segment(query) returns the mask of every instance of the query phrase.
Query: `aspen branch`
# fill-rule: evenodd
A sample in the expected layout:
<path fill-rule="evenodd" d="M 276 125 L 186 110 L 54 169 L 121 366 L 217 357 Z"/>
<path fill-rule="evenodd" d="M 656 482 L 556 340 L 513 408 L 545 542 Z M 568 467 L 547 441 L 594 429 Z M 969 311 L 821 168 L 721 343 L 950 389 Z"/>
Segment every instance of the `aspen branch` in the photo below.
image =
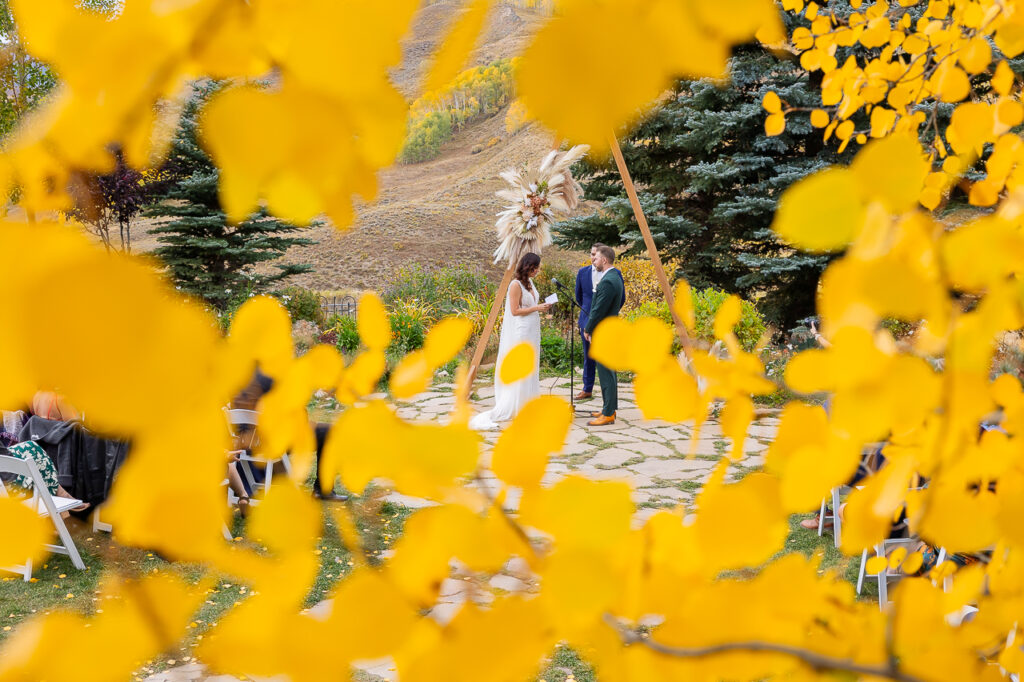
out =
<path fill-rule="evenodd" d="M 834 658 L 796 647 L 759 641 L 742 641 L 725 643 L 703 647 L 675 647 L 662 644 L 619 622 L 610 614 L 605 613 L 603 620 L 617 631 L 626 645 L 640 644 L 660 654 L 682 658 L 697 658 L 735 651 L 779 653 L 793 657 L 820 671 L 838 671 L 880 677 L 902 682 L 923 682 L 923 680 L 900 671 L 894 662 L 887 666 L 873 666 L 861 664 L 847 659 Z"/>

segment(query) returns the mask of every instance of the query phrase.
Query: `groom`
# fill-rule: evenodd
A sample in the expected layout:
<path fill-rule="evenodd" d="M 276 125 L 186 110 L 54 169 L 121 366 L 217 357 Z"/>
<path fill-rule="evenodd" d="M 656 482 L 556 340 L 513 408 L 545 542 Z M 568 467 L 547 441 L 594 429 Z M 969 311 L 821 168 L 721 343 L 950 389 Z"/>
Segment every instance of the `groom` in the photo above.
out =
<path fill-rule="evenodd" d="M 595 329 L 604 319 L 618 315 L 624 301 L 624 283 L 620 272 L 613 267 L 615 253 L 611 247 L 601 245 L 596 247 L 596 254 L 593 259 L 593 267 L 602 275 L 595 290 L 584 332 L 585 340 L 590 343 Z M 592 426 L 613 425 L 617 408 L 617 378 L 615 372 L 601 364 L 597 364 L 597 372 L 601 387 L 603 406 L 602 412 L 591 414 L 595 418 L 587 424 Z"/>
<path fill-rule="evenodd" d="M 575 299 L 580 308 L 578 324 L 583 350 L 583 386 L 581 391 L 575 395 L 575 400 L 591 399 L 596 375 L 596 364 L 589 354 L 589 342 L 584 334 L 589 317 L 593 294 L 603 275 L 593 264 L 599 249 L 605 245 L 598 243 L 592 246 L 590 250 L 591 265 L 584 266 L 578 270 L 575 282 Z M 621 306 L 626 301 L 624 292 Z"/>

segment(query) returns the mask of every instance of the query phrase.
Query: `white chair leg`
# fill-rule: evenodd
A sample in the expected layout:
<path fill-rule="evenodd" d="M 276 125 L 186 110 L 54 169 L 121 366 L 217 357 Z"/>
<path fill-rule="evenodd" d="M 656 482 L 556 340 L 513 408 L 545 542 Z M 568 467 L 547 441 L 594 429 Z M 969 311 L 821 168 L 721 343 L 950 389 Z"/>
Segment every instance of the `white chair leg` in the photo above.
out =
<path fill-rule="evenodd" d="M 281 461 L 285 471 L 287 475 L 291 476 L 291 469 L 290 460 L 289 456 L 286 454 L 281 457 Z"/>
<path fill-rule="evenodd" d="M 856 587 L 856 594 L 861 594 L 866 572 L 867 550 L 865 549 L 862 554 Z"/>
<path fill-rule="evenodd" d="M 879 597 L 879 606 L 880 610 L 884 610 L 888 602 L 887 593 L 887 578 L 888 566 L 887 564 L 878 575 Z M 876 556 L 880 556 L 885 557 L 884 542 L 881 545 L 876 545 Z"/>
<path fill-rule="evenodd" d="M 84 563 L 71 536 L 66 527 L 62 518 L 58 515 L 52 518 L 54 525 L 57 530 L 62 543 L 68 554 L 75 568 L 82 570 L 86 569 Z"/>
<path fill-rule="evenodd" d="M 818 535 L 820 538 L 823 534 L 825 517 L 827 509 L 827 498 L 823 498 L 820 508 L 819 515 L 818 531 Z"/>
<path fill-rule="evenodd" d="M 840 547 L 841 535 L 841 523 L 839 510 L 840 508 L 840 493 L 839 488 L 833 488 L 831 493 L 832 497 L 832 513 L 833 525 L 834 545 L 837 549 Z"/>
<path fill-rule="evenodd" d="M 27 582 L 31 580 L 33 569 L 33 563 L 31 559 L 25 563 L 23 570 L 23 580 Z"/>

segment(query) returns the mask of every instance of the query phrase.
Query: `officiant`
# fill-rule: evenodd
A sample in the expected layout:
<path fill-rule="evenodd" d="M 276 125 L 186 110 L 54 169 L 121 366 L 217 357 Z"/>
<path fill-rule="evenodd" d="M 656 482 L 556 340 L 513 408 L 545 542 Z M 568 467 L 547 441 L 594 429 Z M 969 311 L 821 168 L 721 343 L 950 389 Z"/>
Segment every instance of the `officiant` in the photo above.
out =
<path fill-rule="evenodd" d="M 601 248 L 610 248 L 598 243 L 592 246 L 590 250 L 591 265 L 584 266 L 578 270 L 575 282 L 575 300 L 580 305 L 579 324 L 579 332 L 583 345 L 583 389 L 575 396 L 576 400 L 588 399 L 592 397 L 596 373 L 596 363 L 590 356 L 589 351 L 590 343 L 583 331 L 587 328 L 593 296 L 598 284 L 605 273 L 595 267 L 594 262 Z M 625 304 L 625 290 L 623 286 L 619 309 Z M 614 260 L 614 251 L 612 251 L 612 260 Z"/>

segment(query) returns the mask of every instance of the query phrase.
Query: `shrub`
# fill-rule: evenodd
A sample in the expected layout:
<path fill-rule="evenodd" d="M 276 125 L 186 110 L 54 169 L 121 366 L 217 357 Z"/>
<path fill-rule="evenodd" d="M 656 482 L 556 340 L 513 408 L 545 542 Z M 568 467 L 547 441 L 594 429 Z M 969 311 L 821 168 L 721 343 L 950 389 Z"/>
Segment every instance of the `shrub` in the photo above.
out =
<path fill-rule="evenodd" d="M 707 288 L 702 290 L 691 290 L 691 298 L 695 316 L 695 325 L 694 334 L 697 341 L 709 344 L 714 343 L 713 326 L 714 317 L 723 302 L 729 297 L 728 293 L 712 288 Z M 744 300 L 741 303 L 741 319 L 734 329 L 742 348 L 749 352 L 754 349 L 766 330 L 764 318 L 751 302 Z M 673 321 L 667 304 L 663 299 L 659 301 L 645 301 L 623 315 L 626 319 L 633 321 L 642 317 L 654 317 L 672 325 Z M 673 352 L 679 352 L 677 346 Z"/>
<path fill-rule="evenodd" d="M 424 268 L 418 264 L 398 270 L 391 285 L 382 292 L 382 300 L 391 309 L 400 301 L 421 303 L 431 306 L 435 320 L 456 314 L 467 308 L 467 297 L 479 298 L 485 301 L 492 299 L 494 294 L 494 287 L 482 273 L 471 270 L 463 265 L 434 268 Z"/>
<path fill-rule="evenodd" d="M 541 335 L 540 362 L 541 366 L 560 372 L 568 372 L 572 362 L 570 354 L 570 341 L 566 338 L 565 333 L 551 327 L 542 327 Z M 574 343 L 575 366 L 581 367 L 583 360 L 582 343 Z"/>
<path fill-rule="evenodd" d="M 624 314 L 639 308 L 644 302 L 663 302 L 665 298 L 654 269 L 653 263 L 648 257 L 624 256 L 616 260 L 614 265 L 622 272 L 626 293 L 626 300 L 623 310 Z M 663 265 L 670 284 L 674 281 L 679 268 L 679 263 L 675 260 L 665 260 Z"/>
<path fill-rule="evenodd" d="M 333 322 L 330 327 L 330 331 L 336 332 L 336 347 L 344 354 L 352 354 L 356 352 L 360 345 L 360 338 L 358 332 L 356 318 L 347 316 L 332 316 L 328 322 Z"/>
<path fill-rule="evenodd" d="M 321 331 L 314 322 L 302 319 L 295 322 L 292 327 L 292 335 L 293 341 L 298 349 L 303 350 L 307 350 L 316 343 Z"/>
<path fill-rule="evenodd" d="M 389 312 L 389 319 L 392 331 L 392 342 L 389 350 L 399 352 L 399 357 L 404 354 L 422 348 L 429 322 L 415 306 L 406 306 Z"/>
<path fill-rule="evenodd" d="M 317 325 L 322 325 L 325 317 L 321 306 L 320 295 L 314 291 L 297 287 L 289 287 L 280 291 L 276 295 L 288 311 L 293 323 L 303 320 L 309 321 Z"/>

